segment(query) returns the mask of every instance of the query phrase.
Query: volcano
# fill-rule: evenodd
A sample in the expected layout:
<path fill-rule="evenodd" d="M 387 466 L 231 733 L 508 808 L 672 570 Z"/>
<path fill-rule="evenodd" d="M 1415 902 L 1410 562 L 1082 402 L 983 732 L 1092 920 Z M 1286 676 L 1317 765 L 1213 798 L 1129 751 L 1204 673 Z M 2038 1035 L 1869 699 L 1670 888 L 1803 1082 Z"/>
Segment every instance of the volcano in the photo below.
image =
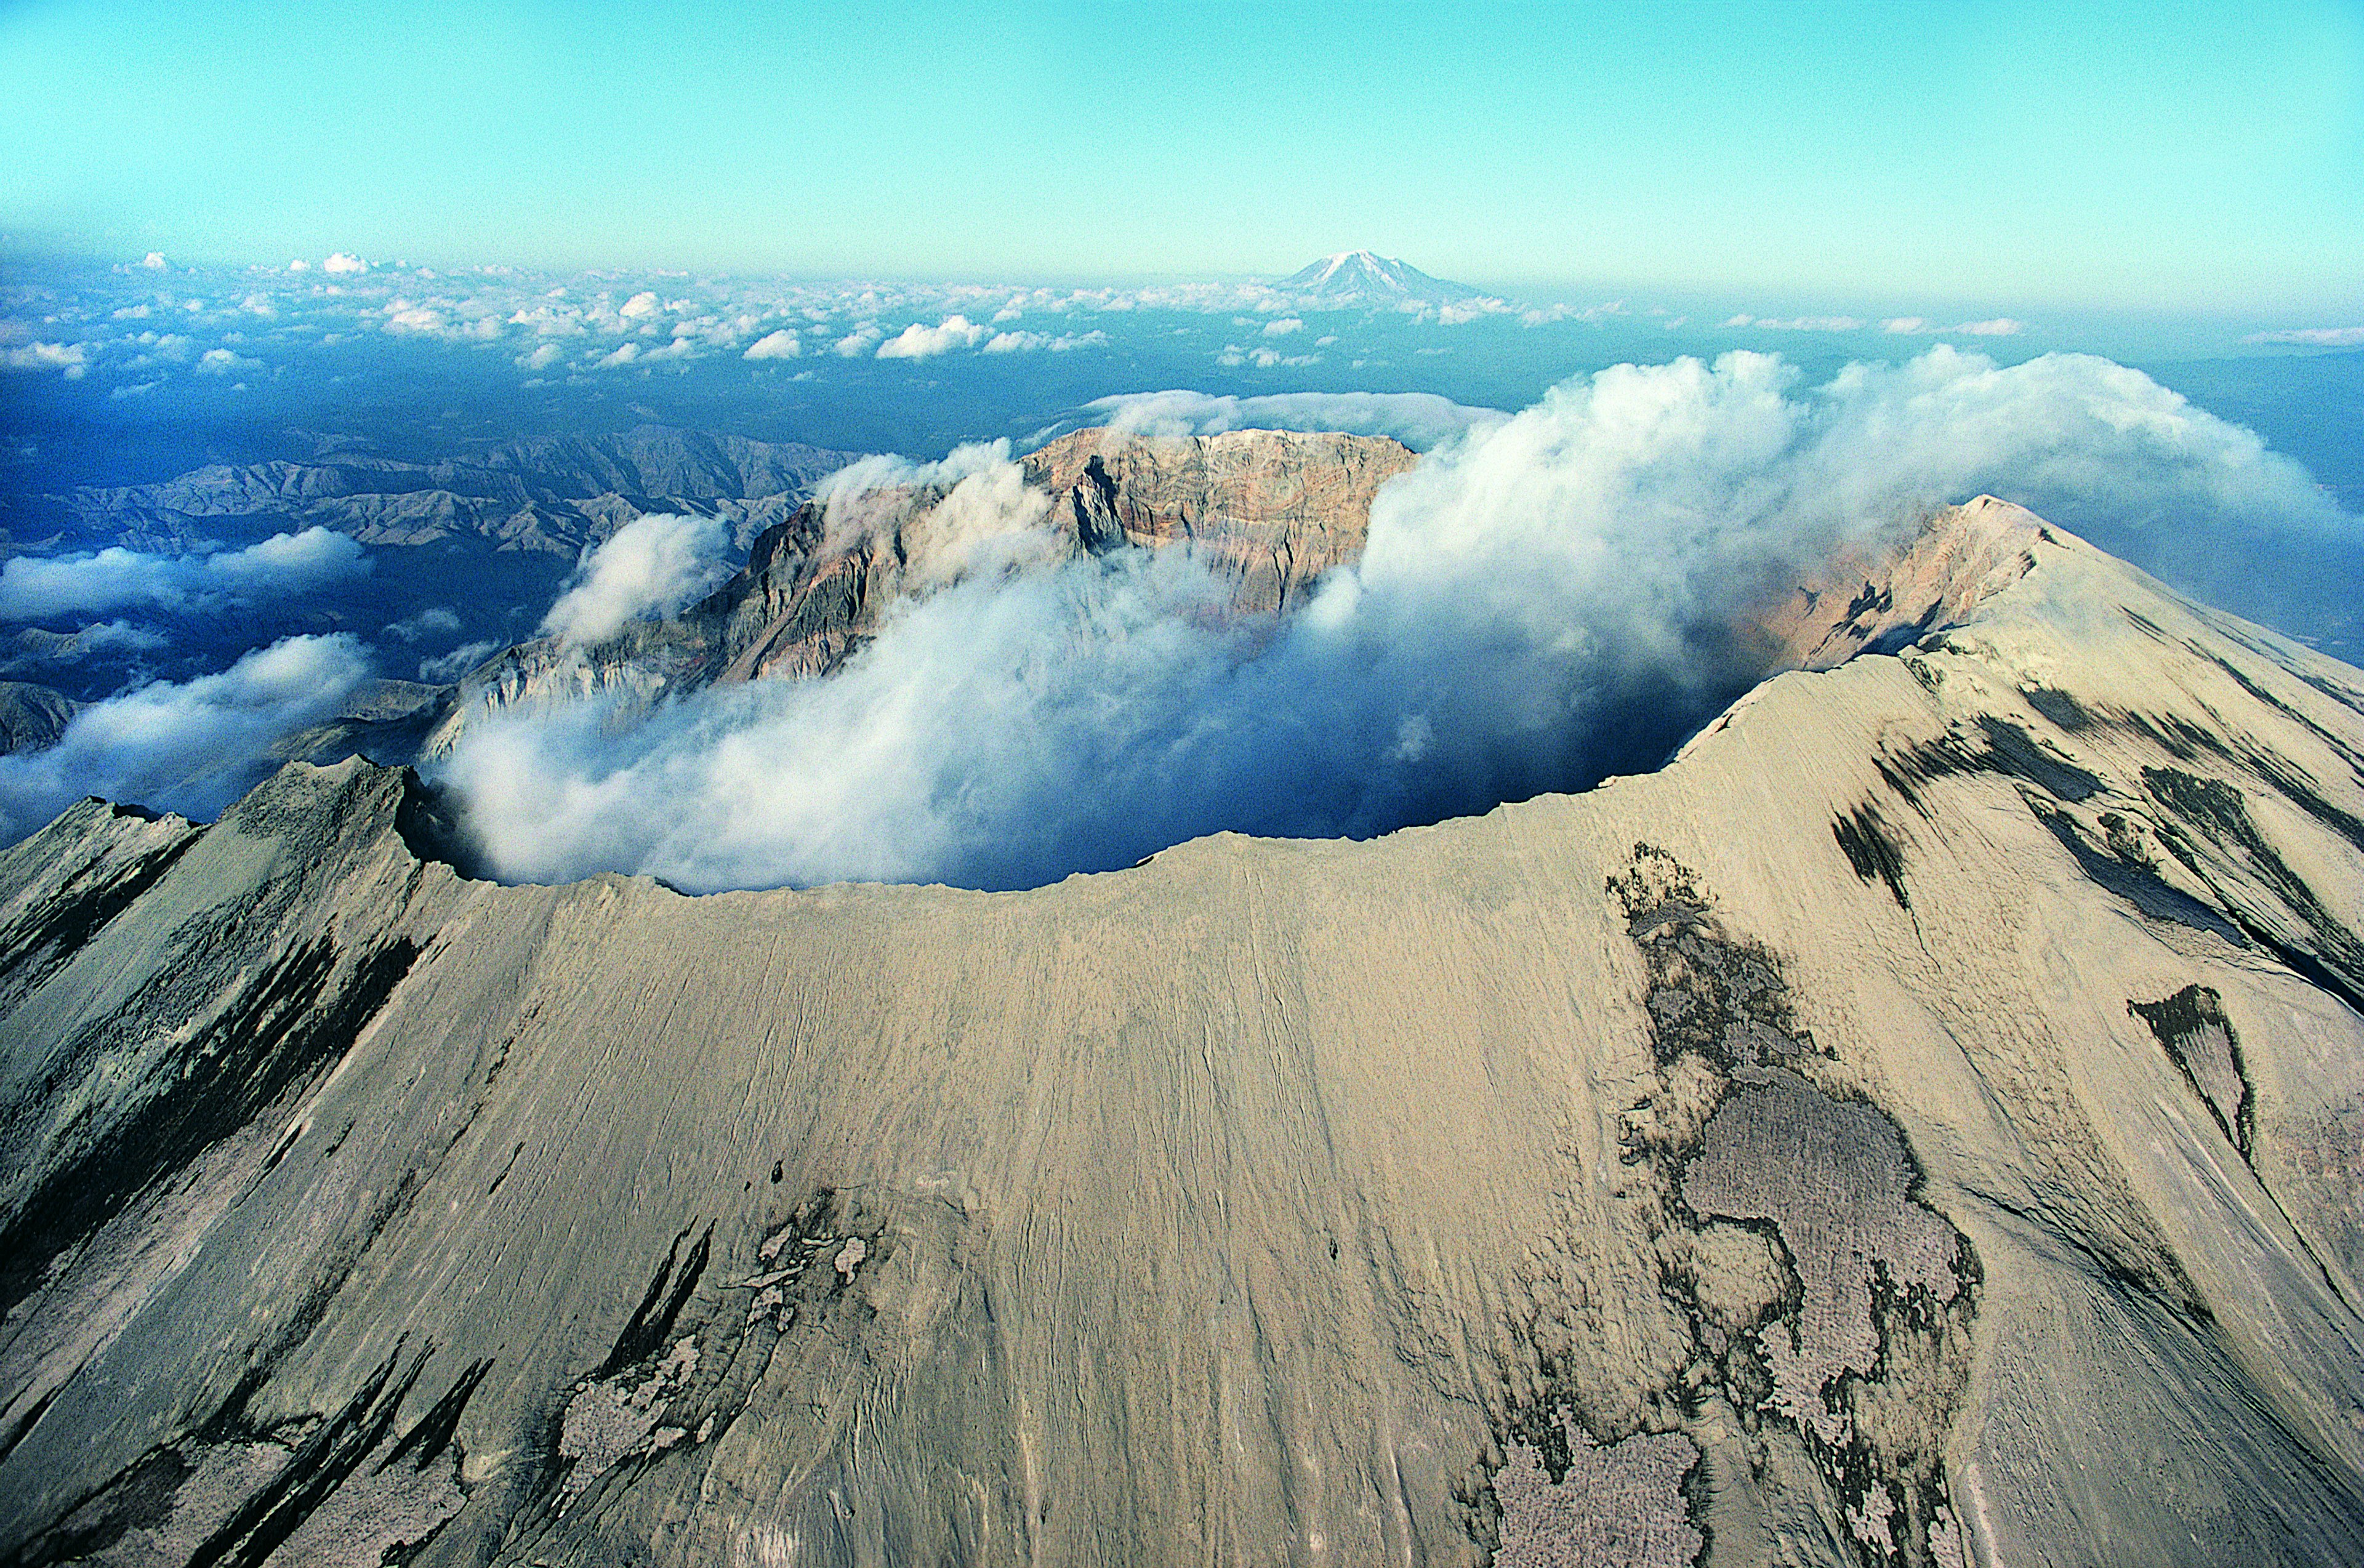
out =
<path fill-rule="evenodd" d="M 446 802 L 405 768 L 290 763 L 209 826 L 87 800 L 0 859 L 0 1547 L 17 1563 L 2339 1563 L 2364 1558 L 2364 673 L 2193 602 L 2021 509 L 1987 498 L 1945 511 L 1859 594 L 1812 592 L 1766 628 L 1800 665 L 1758 684 L 1656 771 L 1363 841 L 1208 837 L 1121 870 L 1009 894 L 881 884 L 688 897 L 644 876 L 510 887 L 469 876 Z"/>

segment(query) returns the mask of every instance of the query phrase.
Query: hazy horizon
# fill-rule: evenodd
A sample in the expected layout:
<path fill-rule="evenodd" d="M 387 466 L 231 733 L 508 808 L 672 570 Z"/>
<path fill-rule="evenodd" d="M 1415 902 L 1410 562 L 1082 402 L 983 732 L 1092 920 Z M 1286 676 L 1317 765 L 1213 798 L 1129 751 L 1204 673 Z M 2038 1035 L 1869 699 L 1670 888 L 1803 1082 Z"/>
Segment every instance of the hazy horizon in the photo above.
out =
<path fill-rule="evenodd" d="M 1790 297 L 1996 299 L 2047 308 L 2251 310 L 2364 319 L 2364 13 L 2334 0 L 2186 6 L 1856 4 L 1759 13 L 1723 5 L 1023 6 L 612 6 L 390 5 L 363 24 L 273 0 L 204 8 L 50 0 L 0 13 L 0 67 L 62 108 L 19 117 L 0 171 L 0 250 L 137 258 L 152 250 L 208 263 L 345 251 L 443 265 L 708 270 L 811 275 L 1076 277 L 1269 275 L 1340 248 L 1366 248 L 1494 289 L 1638 286 Z"/>

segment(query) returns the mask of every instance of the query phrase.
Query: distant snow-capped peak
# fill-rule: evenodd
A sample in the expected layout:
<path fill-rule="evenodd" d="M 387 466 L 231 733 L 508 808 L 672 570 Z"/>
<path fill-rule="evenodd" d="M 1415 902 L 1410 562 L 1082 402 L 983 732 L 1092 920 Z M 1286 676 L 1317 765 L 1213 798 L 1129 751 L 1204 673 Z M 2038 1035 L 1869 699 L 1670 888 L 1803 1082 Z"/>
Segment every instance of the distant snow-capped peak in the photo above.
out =
<path fill-rule="evenodd" d="M 1481 290 L 1433 277 L 1399 259 L 1383 257 L 1364 249 L 1330 255 L 1279 281 L 1276 287 L 1324 301 L 1351 302 L 1446 304 L 1482 297 Z"/>

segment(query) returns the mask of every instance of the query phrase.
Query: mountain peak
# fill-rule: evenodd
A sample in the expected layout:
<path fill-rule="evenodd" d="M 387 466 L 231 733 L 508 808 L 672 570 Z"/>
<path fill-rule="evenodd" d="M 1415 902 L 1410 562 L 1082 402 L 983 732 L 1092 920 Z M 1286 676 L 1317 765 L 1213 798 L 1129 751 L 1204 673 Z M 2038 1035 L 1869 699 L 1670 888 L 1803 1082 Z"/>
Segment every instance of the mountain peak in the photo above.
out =
<path fill-rule="evenodd" d="M 1400 260 L 1380 256 L 1365 249 L 1332 254 L 1281 280 L 1277 286 L 1325 303 L 1445 304 L 1482 297 L 1482 292 L 1464 284 L 1433 277 Z"/>

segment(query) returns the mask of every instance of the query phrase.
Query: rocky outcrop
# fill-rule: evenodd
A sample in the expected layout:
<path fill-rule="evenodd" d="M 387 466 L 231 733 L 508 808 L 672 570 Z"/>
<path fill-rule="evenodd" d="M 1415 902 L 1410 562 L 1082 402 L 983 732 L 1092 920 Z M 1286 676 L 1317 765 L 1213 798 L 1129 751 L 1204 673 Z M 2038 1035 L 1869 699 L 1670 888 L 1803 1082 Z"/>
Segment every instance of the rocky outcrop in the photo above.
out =
<path fill-rule="evenodd" d="M 1185 438 L 1127 436 L 1095 428 L 1063 437 L 1022 460 L 1024 484 L 1048 499 L 1043 524 L 1055 542 L 1032 565 L 1127 548 L 1184 548 L 1200 556 L 1234 584 L 1233 607 L 1247 614 L 1279 614 L 1324 570 L 1359 556 L 1378 488 L 1418 461 L 1410 450 L 1386 438 L 1255 430 Z M 844 502 L 864 514 L 853 527 L 817 504 L 757 540 L 745 571 L 697 612 L 724 618 L 719 640 L 729 652 L 719 679 L 826 673 L 865 639 L 888 605 L 951 580 L 931 548 L 944 490 L 893 490 Z"/>
<path fill-rule="evenodd" d="M 1236 585 L 1235 603 L 1249 613 L 1277 613 L 1298 601 L 1307 584 L 1329 568 L 1359 557 L 1378 488 L 1419 461 L 1414 453 L 1391 439 L 1243 429 L 1205 437 L 1143 439 L 1093 428 L 1064 436 L 1024 460 L 1029 481 L 1051 493 L 1053 523 L 1096 553 L 1123 544 L 1154 547 L 1182 544 L 1202 555 Z"/>
<path fill-rule="evenodd" d="M 0 755 L 39 751 L 54 744 L 83 705 L 53 688 L 32 683 L 0 680 Z"/>
<path fill-rule="evenodd" d="M 1003 895 L 903 885 L 684 897 L 642 878 L 505 888 L 464 875 L 433 796 L 398 770 L 290 767 L 208 828 L 83 804 L 0 859 L 0 1540 L 16 1562 L 596 1562 L 2351 1563 L 2364 1555 L 2364 674 L 2194 605 L 2024 514 L 1979 507 L 1985 525 L 1883 575 L 1844 571 L 1784 635 L 1801 661 L 1938 618 L 1895 652 L 1767 681 L 1659 772 L 1365 842 L 1203 839 L 1125 871 Z"/>
<path fill-rule="evenodd" d="M 429 739 L 426 755 L 441 755 L 470 725 L 507 707 L 597 692 L 627 693 L 641 701 L 727 681 L 828 674 L 866 641 L 891 606 L 975 573 L 944 537 L 960 525 L 945 512 L 949 485 L 893 486 L 808 504 L 754 539 L 745 568 L 706 600 L 668 622 L 633 624 L 599 648 L 563 649 L 547 641 L 510 649 L 463 681 L 451 715 Z M 1294 604 L 1321 572 L 1359 555 L 1378 487 L 1418 460 L 1406 447 L 1384 438 L 1257 430 L 1199 438 L 1125 437 L 1095 428 L 1065 436 L 1022 461 L 1022 480 L 1043 515 L 1021 563 L 1029 568 L 1127 548 L 1182 548 L 1199 554 L 1234 585 L 1233 606 L 1243 614 L 1278 614 Z"/>

